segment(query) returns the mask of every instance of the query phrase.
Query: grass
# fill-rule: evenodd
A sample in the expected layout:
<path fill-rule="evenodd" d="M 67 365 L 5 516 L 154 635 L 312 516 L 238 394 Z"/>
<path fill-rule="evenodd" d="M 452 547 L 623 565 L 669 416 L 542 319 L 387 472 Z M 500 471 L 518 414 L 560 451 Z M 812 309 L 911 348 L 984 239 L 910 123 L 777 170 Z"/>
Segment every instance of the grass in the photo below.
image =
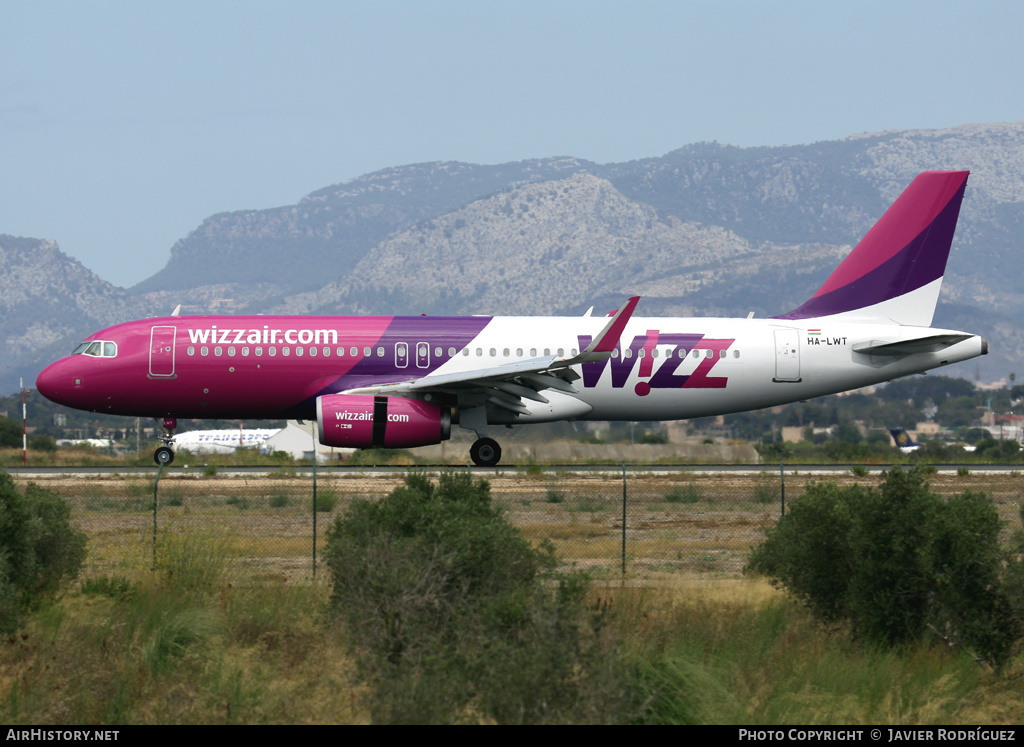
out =
<path fill-rule="evenodd" d="M 1011 682 L 984 671 L 966 656 L 926 647 L 896 653 L 871 649 L 852 642 L 843 630 L 826 630 L 815 624 L 806 612 L 759 581 L 724 585 L 731 595 L 725 596 L 706 586 L 704 590 L 668 585 L 653 589 L 627 589 L 616 592 L 612 602 L 619 611 L 618 623 L 640 653 L 642 677 L 654 705 L 651 721 L 673 723 L 708 723 L 768 726 L 787 724 L 928 724 L 1017 723 L 1024 711 L 1024 696 Z"/>
<path fill-rule="evenodd" d="M 336 628 L 323 615 L 328 589 L 318 585 L 222 578 L 212 586 L 184 595 L 167 586 L 161 575 L 144 571 L 130 575 L 95 576 L 35 616 L 23 633 L 0 645 L 0 715 L 8 724 L 363 723 L 368 717 L 352 658 Z M 824 629 L 787 598 L 760 580 L 709 581 L 678 575 L 654 585 L 625 585 L 613 580 L 591 584 L 591 607 L 612 612 L 606 632 L 628 658 L 637 687 L 650 706 L 641 719 L 647 722 L 774 726 L 786 724 L 1015 724 L 1024 718 L 1024 696 L 1016 679 L 996 677 L 963 655 L 940 647 L 920 647 L 897 652 L 877 650 L 852 642 L 842 629 Z"/>
<path fill-rule="evenodd" d="M 0 717 L 9 724 L 358 723 L 368 721 L 365 692 L 336 624 L 324 615 L 329 589 L 316 583 L 283 583 L 278 575 L 246 571 L 234 561 L 239 557 L 300 557 L 308 551 L 307 538 L 280 534 L 255 539 L 207 522 L 162 527 L 155 566 L 149 560 L 149 533 L 119 530 L 91 540 L 90 571 L 78 587 L 34 616 L 22 634 L 0 643 Z M 728 561 L 699 542 L 675 543 L 674 555 L 655 562 L 644 561 L 660 537 L 628 541 L 632 567 L 645 569 L 646 583 L 634 573 L 625 585 L 616 572 L 590 586 L 592 608 L 613 611 L 604 633 L 619 655 L 625 655 L 640 698 L 650 704 L 640 720 L 657 723 L 698 723 L 770 726 L 786 724 L 1003 724 L 1024 720 L 1024 695 L 1015 676 L 1024 670 L 1024 658 L 1010 663 L 1007 678 L 997 677 L 960 652 L 940 646 L 921 646 L 896 652 L 876 650 L 851 640 L 844 629 L 819 627 L 802 608 L 760 579 L 710 579 Z M 559 505 L 568 520 L 553 524 L 543 521 L 522 523 L 521 530 L 531 542 L 554 539 L 563 563 L 617 562 L 621 550 L 619 529 L 597 515 L 587 520 Z"/>

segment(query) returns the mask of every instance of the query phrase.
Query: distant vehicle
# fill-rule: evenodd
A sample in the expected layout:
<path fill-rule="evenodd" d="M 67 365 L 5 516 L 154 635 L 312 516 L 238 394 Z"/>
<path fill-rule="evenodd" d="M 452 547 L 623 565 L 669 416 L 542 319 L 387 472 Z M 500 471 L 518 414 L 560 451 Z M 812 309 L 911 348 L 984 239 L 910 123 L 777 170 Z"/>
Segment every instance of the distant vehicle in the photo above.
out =
<path fill-rule="evenodd" d="M 209 453 L 215 453 L 224 454 L 231 453 L 240 448 L 260 448 L 270 438 L 282 430 L 271 427 L 271 429 L 236 429 L 202 430 L 190 431 L 178 434 L 172 437 L 172 448 L 186 450 L 194 454 Z"/>
<path fill-rule="evenodd" d="M 911 453 L 921 448 L 921 444 L 915 442 L 906 430 L 900 426 L 890 426 L 886 428 L 891 434 L 896 446 L 904 453 Z"/>
<path fill-rule="evenodd" d="M 412 448 L 448 440 L 452 424 L 477 434 L 469 456 L 479 466 L 495 466 L 502 448 L 489 434 L 502 427 L 557 421 L 631 421 L 684 419 L 754 410 L 858 388 L 986 355 L 989 344 L 979 335 L 931 326 L 968 176 L 967 171 L 931 171 L 919 174 L 812 297 L 796 309 L 771 318 L 635 318 L 636 295 L 606 317 L 469 317 L 211 316 L 172 316 L 117 324 L 91 335 L 69 356 L 50 364 L 37 378 L 37 390 L 52 401 L 87 411 L 163 418 L 166 444 L 154 455 L 159 464 L 172 461 L 172 434 L 179 418 L 256 418 L 317 420 L 319 443 L 338 448 Z M 573 280 L 537 272 L 535 282 L 556 289 Z"/>

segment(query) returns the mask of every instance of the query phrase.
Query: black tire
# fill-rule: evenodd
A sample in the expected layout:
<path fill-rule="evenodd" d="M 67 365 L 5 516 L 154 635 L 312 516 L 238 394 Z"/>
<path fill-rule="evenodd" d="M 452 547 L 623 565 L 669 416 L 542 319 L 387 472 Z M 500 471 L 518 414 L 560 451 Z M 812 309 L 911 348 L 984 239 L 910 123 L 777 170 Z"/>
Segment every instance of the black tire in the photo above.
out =
<path fill-rule="evenodd" d="M 501 456 L 501 447 L 495 440 L 488 438 L 480 438 L 472 446 L 470 452 L 471 459 L 477 466 L 486 467 L 491 467 L 495 466 L 499 463 Z"/>
<path fill-rule="evenodd" d="M 174 452 L 169 447 L 159 447 L 154 454 L 154 460 L 157 465 L 163 466 L 172 463 L 174 458 Z"/>

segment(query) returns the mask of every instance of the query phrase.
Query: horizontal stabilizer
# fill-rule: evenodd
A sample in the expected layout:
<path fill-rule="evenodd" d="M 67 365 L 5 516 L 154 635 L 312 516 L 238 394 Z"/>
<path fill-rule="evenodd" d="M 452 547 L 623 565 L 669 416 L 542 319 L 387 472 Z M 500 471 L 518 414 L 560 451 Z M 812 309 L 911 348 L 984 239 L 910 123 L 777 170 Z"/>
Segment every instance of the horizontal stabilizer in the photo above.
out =
<path fill-rule="evenodd" d="M 874 355 L 900 357 L 921 353 L 933 353 L 945 349 L 965 340 L 970 339 L 972 335 L 961 333 L 949 333 L 936 335 L 910 340 L 893 342 L 877 341 L 871 341 L 853 344 L 853 352 Z"/>

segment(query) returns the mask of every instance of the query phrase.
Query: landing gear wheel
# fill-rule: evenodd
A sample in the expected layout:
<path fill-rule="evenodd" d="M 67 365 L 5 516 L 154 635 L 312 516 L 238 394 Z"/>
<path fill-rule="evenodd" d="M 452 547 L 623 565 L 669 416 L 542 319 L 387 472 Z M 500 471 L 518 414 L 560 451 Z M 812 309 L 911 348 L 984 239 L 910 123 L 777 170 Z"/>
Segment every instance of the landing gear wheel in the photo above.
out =
<path fill-rule="evenodd" d="M 170 464 L 174 458 L 174 453 L 169 447 L 159 447 L 154 454 L 154 460 L 156 464 L 162 466 Z"/>
<path fill-rule="evenodd" d="M 470 452 L 471 459 L 477 466 L 486 467 L 491 467 L 497 465 L 501 457 L 501 447 L 495 440 L 488 438 L 480 438 L 472 446 Z"/>

